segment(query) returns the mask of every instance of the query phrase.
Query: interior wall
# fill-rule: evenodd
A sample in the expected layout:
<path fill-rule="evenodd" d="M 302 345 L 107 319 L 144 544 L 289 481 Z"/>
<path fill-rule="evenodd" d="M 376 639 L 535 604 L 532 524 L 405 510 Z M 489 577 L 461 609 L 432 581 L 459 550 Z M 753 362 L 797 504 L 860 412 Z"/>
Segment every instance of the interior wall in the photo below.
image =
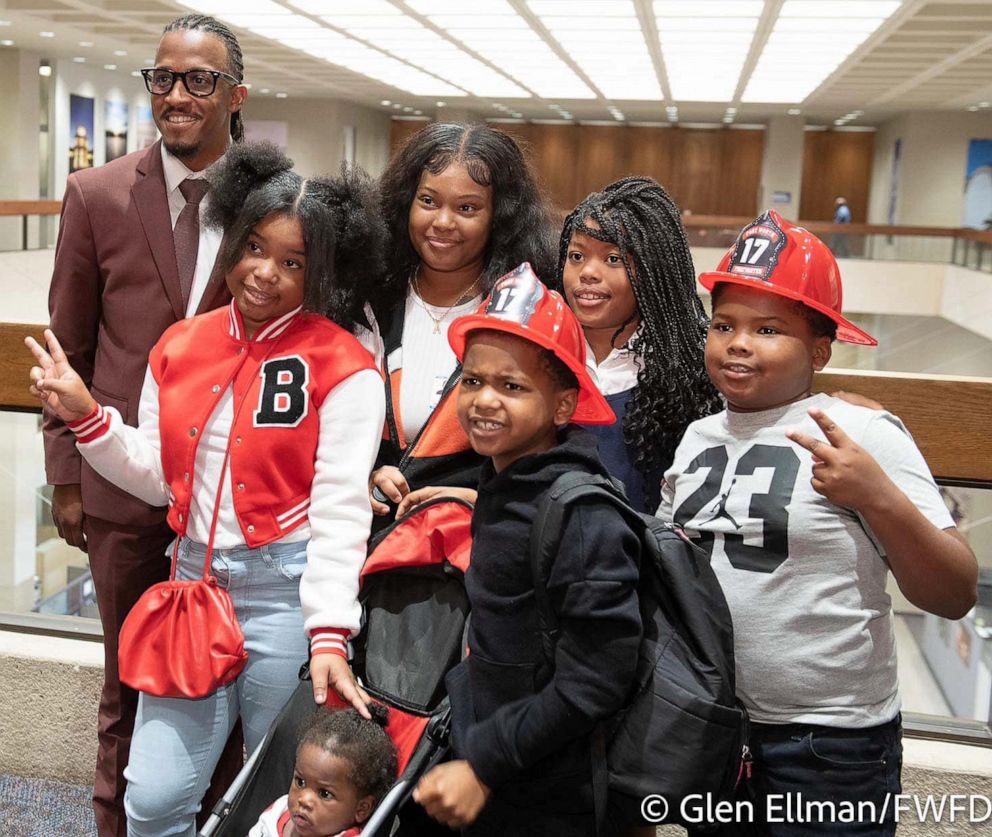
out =
<path fill-rule="evenodd" d="M 844 196 L 847 200 L 855 224 L 867 221 L 873 168 L 872 164 L 875 145 L 875 132 L 805 131 L 802 186 L 799 218 L 806 220 L 830 221 L 833 217 L 836 197 Z"/>
<path fill-rule="evenodd" d="M 39 165 L 40 91 L 38 70 L 41 58 L 37 54 L 15 49 L 0 50 L 0 108 L 9 115 L 8 141 L 0 145 L 0 200 L 35 199 L 39 196 Z M 22 223 L 19 217 L 0 218 L 0 249 L 20 249 L 22 237 Z M 37 219 L 32 219 L 30 225 L 30 241 L 37 241 Z"/>
<path fill-rule="evenodd" d="M 296 170 L 306 177 L 336 171 L 344 158 L 345 141 L 344 132 L 346 127 L 354 127 L 354 161 L 375 177 L 380 174 L 388 159 L 390 151 L 390 117 L 387 113 L 343 101 L 326 99 L 276 99 L 249 95 L 244 111 L 244 117 L 248 122 L 255 119 L 287 122 L 288 126 L 288 154 L 294 161 Z"/>
<path fill-rule="evenodd" d="M 760 189 L 758 201 L 761 210 L 774 207 L 783 217 L 792 220 L 800 218 L 799 209 L 802 191 L 803 160 L 805 136 L 804 123 L 801 116 L 772 116 L 767 125 L 762 165 Z"/>
<path fill-rule="evenodd" d="M 388 158 L 390 115 L 367 107 L 330 99 L 279 99 L 249 95 L 243 114 L 246 120 L 269 120 L 287 123 L 288 151 L 300 173 L 308 176 L 337 170 L 344 157 L 346 127 L 354 128 L 354 161 L 375 176 L 380 173 Z M 53 146 L 55 198 L 61 198 L 68 173 L 68 154 L 73 132 L 69 122 L 69 98 L 71 94 L 94 98 L 94 166 L 105 163 L 104 125 L 106 101 L 112 99 L 127 102 L 129 124 L 127 148 L 129 152 L 137 149 L 137 107 L 148 105 L 149 95 L 140 79 L 66 61 L 55 64 L 51 134 Z M 35 151 L 33 172 L 37 172 L 37 118 L 31 124 L 31 142 L 27 145 Z M 37 186 L 29 197 L 37 197 Z M 38 99 L 37 86 L 33 98 Z"/>
<path fill-rule="evenodd" d="M 624 176 L 641 175 L 653 177 L 661 183 L 683 209 L 696 214 L 733 215 L 752 215 L 756 212 L 765 136 L 764 130 L 694 129 L 685 128 L 514 123 L 495 125 L 521 142 L 553 204 L 560 211 L 567 212 L 587 195 Z M 392 148 L 396 148 L 412 134 L 424 127 L 424 122 L 394 120 L 392 127 Z"/>
<path fill-rule="evenodd" d="M 50 140 L 52 144 L 54 199 L 62 199 L 69 170 L 69 152 L 74 136 L 74 127 L 70 125 L 70 94 L 94 99 L 94 134 L 92 139 L 93 165 L 98 166 L 106 163 L 105 126 L 106 101 L 126 102 L 128 109 L 128 129 L 127 152 L 137 149 L 137 115 L 139 106 L 148 106 L 149 96 L 142 80 L 119 71 L 109 71 L 93 66 L 77 64 L 66 59 L 54 63 L 52 109 L 50 128 Z"/>
<path fill-rule="evenodd" d="M 898 167 L 894 170 L 896 140 L 901 140 L 901 145 L 905 145 L 908 123 L 908 114 L 903 114 L 880 126 L 875 135 L 875 148 L 873 159 L 869 205 L 868 222 L 874 224 L 901 224 L 901 193 L 899 189 L 892 191 L 893 177 L 898 182 L 913 175 L 906 171 L 903 158 L 904 148 L 901 148 Z"/>
<path fill-rule="evenodd" d="M 879 157 L 884 157 L 875 165 L 872 175 L 873 202 L 870 223 L 886 223 L 891 183 L 892 149 L 897 138 L 902 140 L 896 203 L 896 224 L 959 227 L 963 222 L 964 188 L 969 140 L 974 139 L 992 139 L 992 113 L 943 111 L 935 112 L 916 111 L 901 115 L 882 125 L 878 133 L 877 149 Z"/>

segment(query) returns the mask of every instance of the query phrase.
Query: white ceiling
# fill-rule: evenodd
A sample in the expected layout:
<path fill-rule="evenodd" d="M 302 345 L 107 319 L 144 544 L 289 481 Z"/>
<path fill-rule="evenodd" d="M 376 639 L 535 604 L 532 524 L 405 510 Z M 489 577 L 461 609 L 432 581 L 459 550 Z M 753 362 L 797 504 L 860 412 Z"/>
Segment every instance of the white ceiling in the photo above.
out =
<path fill-rule="evenodd" d="M 992 0 L 567 0 L 190 0 L 0 0 L 0 48 L 30 50 L 50 59 L 69 57 L 123 76 L 151 63 L 163 25 L 192 8 L 232 21 L 243 47 L 251 96 L 285 95 L 294 98 L 342 98 L 403 116 L 443 114 L 437 105 L 490 117 L 620 122 L 760 122 L 796 109 L 810 122 L 876 125 L 894 113 L 910 110 L 988 108 L 992 95 Z"/>

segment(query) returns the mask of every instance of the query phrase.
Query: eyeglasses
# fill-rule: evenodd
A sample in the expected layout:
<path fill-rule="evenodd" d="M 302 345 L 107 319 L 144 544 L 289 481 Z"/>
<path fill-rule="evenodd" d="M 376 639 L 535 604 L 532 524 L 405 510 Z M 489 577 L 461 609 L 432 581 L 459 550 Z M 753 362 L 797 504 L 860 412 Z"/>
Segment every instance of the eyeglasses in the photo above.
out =
<path fill-rule="evenodd" d="M 208 97 L 214 93 L 218 79 L 222 78 L 234 85 L 240 84 L 239 80 L 229 74 L 215 70 L 201 69 L 193 69 L 182 72 L 161 68 L 145 68 L 140 71 L 144 79 L 147 90 L 153 95 L 167 95 L 173 88 L 177 79 L 181 79 L 186 90 L 190 95 L 200 98 Z"/>

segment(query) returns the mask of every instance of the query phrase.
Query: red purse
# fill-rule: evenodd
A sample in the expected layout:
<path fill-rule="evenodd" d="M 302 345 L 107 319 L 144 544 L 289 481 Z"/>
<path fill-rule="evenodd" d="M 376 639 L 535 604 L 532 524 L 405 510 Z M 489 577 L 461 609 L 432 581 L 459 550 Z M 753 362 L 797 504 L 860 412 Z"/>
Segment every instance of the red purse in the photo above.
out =
<path fill-rule="evenodd" d="M 234 680 L 244 667 L 247 660 L 242 629 L 237 619 L 233 602 L 227 591 L 219 586 L 210 572 L 212 552 L 222 486 L 230 451 L 230 440 L 217 493 L 202 578 L 188 581 L 175 580 L 180 541 L 174 544 L 170 580 L 153 585 L 138 600 L 124 621 L 119 638 L 118 664 L 120 681 L 139 691 L 162 697 L 202 698 Z"/>
<path fill-rule="evenodd" d="M 175 581 L 175 556 L 173 560 L 172 580 L 155 584 L 144 593 L 125 619 L 119 639 L 119 674 L 121 682 L 137 690 L 161 697 L 202 698 L 234 680 L 247 662 L 242 630 L 237 620 L 231 596 L 208 574 L 210 554 L 208 549 L 204 578 L 190 581 Z"/>

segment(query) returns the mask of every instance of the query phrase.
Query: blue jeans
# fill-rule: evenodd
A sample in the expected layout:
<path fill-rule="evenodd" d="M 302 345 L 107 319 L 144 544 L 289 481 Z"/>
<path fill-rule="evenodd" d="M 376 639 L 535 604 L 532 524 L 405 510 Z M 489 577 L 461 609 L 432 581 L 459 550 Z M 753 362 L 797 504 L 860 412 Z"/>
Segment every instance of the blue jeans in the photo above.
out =
<path fill-rule="evenodd" d="M 861 729 L 845 729 L 803 724 L 771 725 L 751 723 L 749 744 L 754 758 L 752 779 L 738 790 L 737 799 L 753 802 L 754 822 L 721 826 L 715 833 L 723 837 L 812 837 L 822 835 L 842 835 L 846 837 L 890 837 L 895 834 L 894 798 L 890 798 L 886 808 L 886 796 L 901 793 L 901 716 L 876 727 Z M 821 815 L 818 806 L 805 807 L 807 802 L 834 802 L 836 811 L 844 808 L 865 814 L 864 820 L 848 821 Z M 876 815 L 871 820 L 869 806 L 861 803 L 872 803 Z M 798 811 L 807 822 L 798 822 Z M 787 799 L 792 807 L 786 808 Z"/>
<path fill-rule="evenodd" d="M 241 547 L 214 551 L 210 562 L 219 585 L 230 592 L 244 636 L 248 662 L 236 680 L 203 699 L 163 698 L 140 694 L 128 765 L 124 774 L 128 783 L 124 801 L 130 837 L 194 836 L 195 815 L 229 735 L 240 714 L 249 753 L 258 746 L 275 717 L 296 688 L 299 667 L 307 660 L 308 650 L 299 595 L 299 581 L 306 564 L 306 541 L 256 548 Z M 177 579 L 191 579 L 201 576 L 206 548 L 183 537 L 178 547 Z"/>

